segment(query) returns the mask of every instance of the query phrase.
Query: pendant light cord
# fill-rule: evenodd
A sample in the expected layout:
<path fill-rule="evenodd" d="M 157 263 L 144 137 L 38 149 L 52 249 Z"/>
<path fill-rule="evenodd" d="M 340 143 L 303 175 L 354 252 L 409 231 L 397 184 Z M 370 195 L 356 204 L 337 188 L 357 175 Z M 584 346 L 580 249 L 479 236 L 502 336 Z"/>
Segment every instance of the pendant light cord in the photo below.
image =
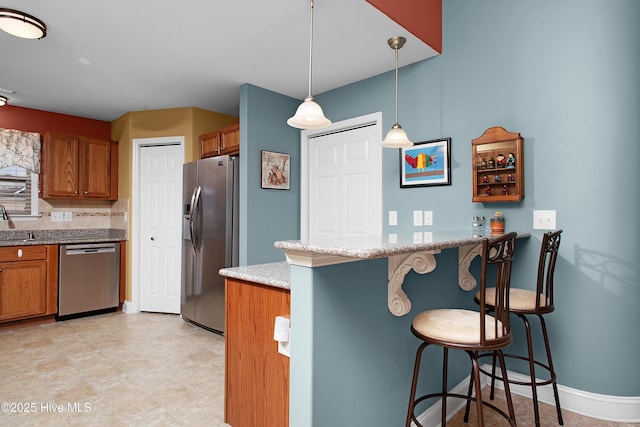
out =
<path fill-rule="evenodd" d="M 398 49 L 397 45 L 394 49 L 395 51 L 395 123 L 398 124 Z"/>
<path fill-rule="evenodd" d="M 313 42 L 313 28 L 314 6 L 314 0 L 310 0 L 310 31 L 309 54 L 309 72 L 308 93 L 308 97 L 311 98 L 312 94 L 312 70 Z"/>

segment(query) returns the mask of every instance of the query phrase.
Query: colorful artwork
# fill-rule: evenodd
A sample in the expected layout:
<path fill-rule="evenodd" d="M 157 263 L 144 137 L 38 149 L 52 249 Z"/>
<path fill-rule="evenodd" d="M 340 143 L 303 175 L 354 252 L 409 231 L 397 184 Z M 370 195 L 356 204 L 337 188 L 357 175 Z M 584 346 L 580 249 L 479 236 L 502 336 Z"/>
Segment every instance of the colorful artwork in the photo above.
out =
<path fill-rule="evenodd" d="M 401 187 L 439 185 L 450 185 L 450 138 L 417 143 L 412 147 L 401 149 Z"/>

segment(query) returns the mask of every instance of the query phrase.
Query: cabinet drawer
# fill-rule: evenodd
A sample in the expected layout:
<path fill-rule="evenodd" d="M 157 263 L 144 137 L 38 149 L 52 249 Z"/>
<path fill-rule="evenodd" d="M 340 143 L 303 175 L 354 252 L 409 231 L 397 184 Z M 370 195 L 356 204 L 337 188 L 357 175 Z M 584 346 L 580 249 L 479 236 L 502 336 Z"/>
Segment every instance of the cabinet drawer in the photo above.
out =
<path fill-rule="evenodd" d="M 24 261 L 35 260 L 42 260 L 46 259 L 46 246 L 43 245 L 39 246 L 20 246 L 4 247 L 0 248 L 0 262 Z"/>

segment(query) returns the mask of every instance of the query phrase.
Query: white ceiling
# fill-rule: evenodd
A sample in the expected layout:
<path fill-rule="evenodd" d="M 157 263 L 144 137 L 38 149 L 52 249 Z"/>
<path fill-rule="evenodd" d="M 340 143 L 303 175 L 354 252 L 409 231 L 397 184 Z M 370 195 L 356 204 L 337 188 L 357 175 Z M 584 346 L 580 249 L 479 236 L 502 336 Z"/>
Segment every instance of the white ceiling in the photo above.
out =
<path fill-rule="evenodd" d="M 0 0 L 0 7 L 16 9 L 35 16 L 47 23 L 47 36 L 40 40 L 20 39 L 0 31 L 0 88 L 14 90 L 13 94 L 3 93 L 12 105 L 110 121 L 128 112 L 193 106 L 235 116 L 239 115 L 239 86 L 248 83 L 302 100 L 308 92 L 309 0 L 120 0 L 98 1 L 76 0 Z M 399 53 L 400 67 L 436 55 L 435 51 L 363 0 L 315 0 L 314 19 L 313 92 L 317 94 L 394 69 L 394 54 L 385 41 L 391 36 L 402 35 L 409 40 Z"/>

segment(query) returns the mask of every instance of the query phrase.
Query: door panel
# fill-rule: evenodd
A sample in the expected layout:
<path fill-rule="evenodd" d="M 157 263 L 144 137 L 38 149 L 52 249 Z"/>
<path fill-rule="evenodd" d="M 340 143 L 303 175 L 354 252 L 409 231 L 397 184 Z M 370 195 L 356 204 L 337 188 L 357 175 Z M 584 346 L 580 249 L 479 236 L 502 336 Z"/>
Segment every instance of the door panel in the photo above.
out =
<path fill-rule="evenodd" d="M 181 276 L 180 265 L 182 220 L 181 203 L 182 183 L 181 185 L 182 170 L 181 151 L 178 145 L 142 147 L 140 160 L 141 216 L 140 235 L 141 239 L 140 268 L 140 309 L 144 311 L 180 313 L 180 290 Z"/>
<path fill-rule="evenodd" d="M 308 226 L 309 238 L 332 238 L 362 236 L 381 233 L 381 182 L 379 137 L 375 136 L 380 132 L 376 126 L 368 126 L 309 138 L 308 177 Z"/>

